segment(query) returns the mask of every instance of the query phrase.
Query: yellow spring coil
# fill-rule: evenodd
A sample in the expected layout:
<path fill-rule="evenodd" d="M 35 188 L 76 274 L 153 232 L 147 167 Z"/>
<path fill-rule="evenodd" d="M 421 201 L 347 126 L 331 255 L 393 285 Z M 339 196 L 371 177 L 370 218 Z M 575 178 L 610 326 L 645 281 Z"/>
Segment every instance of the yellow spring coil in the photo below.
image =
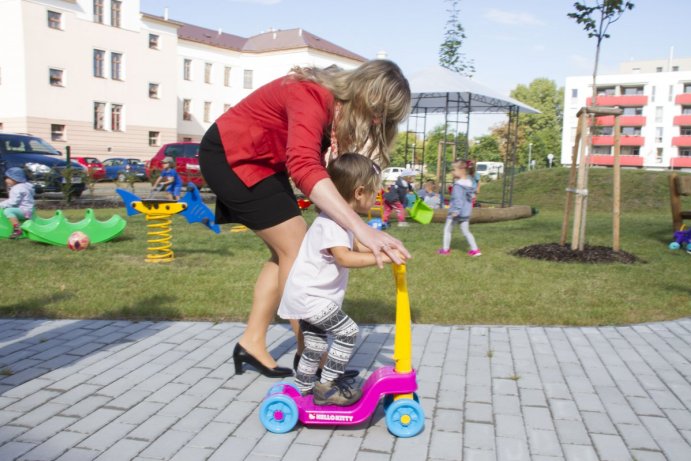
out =
<path fill-rule="evenodd" d="M 148 249 L 149 253 L 146 258 L 146 262 L 171 262 L 174 258 L 174 253 L 172 250 L 172 238 L 171 234 L 172 228 L 172 219 L 170 215 L 160 214 L 147 214 L 146 216 L 148 231 Z"/>

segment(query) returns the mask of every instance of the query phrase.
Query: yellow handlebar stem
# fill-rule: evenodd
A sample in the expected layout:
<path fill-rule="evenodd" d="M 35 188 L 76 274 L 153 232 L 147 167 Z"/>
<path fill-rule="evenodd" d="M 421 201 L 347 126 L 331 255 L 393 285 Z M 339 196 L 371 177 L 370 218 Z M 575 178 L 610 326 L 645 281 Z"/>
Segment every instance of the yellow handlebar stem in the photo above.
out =
<path fill-rule="evenodd" d="M 410 306 L 406 276 L 406 265 L 393 264 L 393 272 L 396 284 L 396 319 L 395 328 L 394 351 L 395 371 L 401 373 L 408 373 L 412 371 L 412 358 L 411 319 Z"/>

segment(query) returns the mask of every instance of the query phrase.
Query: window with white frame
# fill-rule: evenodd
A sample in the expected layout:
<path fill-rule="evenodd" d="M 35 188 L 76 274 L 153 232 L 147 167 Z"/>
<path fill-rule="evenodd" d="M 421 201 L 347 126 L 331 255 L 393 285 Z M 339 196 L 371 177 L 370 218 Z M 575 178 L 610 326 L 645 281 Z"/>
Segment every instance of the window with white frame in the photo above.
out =
<path fill-rule="evenodd" d="M 156 131 L 149 131 L 149 146 L 155 147 L 156 146 L 160 146 L 160 132 Z"/>
<path fill-rule="evenodd" d="M 210 122 L 211 114 L 211 102 L 205 100 L 204 105 L 204 122 Z"/>
<path fill-rule="evenodd" d="M 149 83 L 149 98 L 155 99 L 159 99 L 160 98 L 159 93 L 159 84 L 157 83 Z"/>
<path fill-rule="evenodd" d="M 121 27 L 121 12 L 122 2 L 118 0 L 111 0 L 111 26 L 116 27 Z"/>
<path fill-rule="evenodd" d="M 600 86 L 602 87 L 597 87 L 597 96 L 614 96 L 615 94 L 615 87 L 613 86 Z"/>
<path fill-rule="evenodd" d="M 111 131 L 123 131 L 123 106 L 118 104 L 111 104 Z"/>
<path fill-rule="evenodd" d="M 213 67 L 212 63 L 205 63 L 205 67 L 204 78 L 205 83 L 209 84 L 211 83 L 212 67 Z"/>
<path fill-rule="evenodd" d="M 660 67 L 656 67 L 656 71 L 657 73 L 661 73 L 663 71 L 663 67 L 659 66 Z"/>
<path fill-rule="evenodd" d="M 117 53 L 111 52 L 111 78 L 114 80 L 123 80 L 123 57 L 122 53 Z"/>
<path fill-rule="evenodd" d="M 651 102 L 655 102 L 656 94 L 656 86 L 652 86 L 651 93 Z"/>
<path fill-rule="evenodd" d="M 183 99 L 183 105 L 182 116 L 183 120 L 188 121 L 192 120 L 191 111 L 191 100 L 189 99 Z"/>
<path fill-rule="evenodd" d="M 691 115 L 691 106 L 682 106 L 681 110 L 681 114 L 684 115 Z"/>
<path fill-rule="evenodd" d="M 62 24 L 62 13 L 48 10 L 47 15 L 48 27 L 52 29 L 61 30 L 63 29 Z"/>
<path fill-rule="evenodd" d="M 661 143 L 663 142 L 664 128 L 662 127 L 656 127 L 656 131 L 655 140 L 656 143 Z"/>
<path fill-rule="evenodd" d="M 672 66 L 672 72 L 678 72 L 679 70 L 679 66 Z"/>
<path fill-rule="evenodd" d="M 641 127 L 632 127 L 628 126 L 630 127 L 622 127 L 621 132 L 622 135 L 631 136 L 640 136 L 641 134 Z"/>
<path fill-rule="evenodd" d="M 102 102 L 94 102 L 94 107 L 93 130 L 105 130 L 105 116 L 106 104 Z"/>
<path fill-rule="evenodd" d="M 104 9 L 103 0 L 94 0 L 93 3 L 93 12 L 94 14 L 93 19 L 95 23 L 103 24 L 104 22 Z"/>
<path fill-rule="evenodd" d="M 687 94 L 691 93 L 691 83 L 684 83 L 683 86 L 683 93 Z"/>
<path fill-rule="evenodd" d="M 65 125 L 63 124 L 51 124 L 51 140 L 54 141 L 64 141 L 66 140 L 66 136 Z"/>
<path fill-rule="evenodd" d="M 663 121 L 664 113 L 664 107 L 662 106 L 656 106 L 655 118 L 655 122 L 657 123 L 661 123 Z"/>
<path fill-rule="evenodd" d="M 669 102 L 671 102 L 673 99 L 674 91 L 674 87 L 675 86 L 671 85 L 669 86 L 668 101 Z"/>
<path fill-rule="evenodd" d="M 658 163 L 662 163 L 663 157 L 663 155 L 664 149 L 659 147 L 657 148 L 656 149 L 656 162 Z"/>
<path fill-rule="evenodd" d="M 149 48 L 152 49 L 158 50 L 159 48 L 159 35 L 153 34 L 149 34 Z"/>
<path fill-rule="evenodd" d="M 613 134 L 613 127 L 611 126 L 599 126 L 601 127 L 596 127 L 596 133 L 593 134 L 596 136 L 612 136 Z"/>
<path fill-rule="evenodd" d="M 683 136 L 691 136 L 691 126 L 681 126 L 680 129 L 680 135 Z"/>
<path fill-rule="evenodd" d="M 104 69 L 105 51 L 96 49 L 94 49 L 93 54 L 93 73 L 94 77 L 104 78 L 105 77 L 104 73 Z"/>
<path fill-rule="evenodd" d="M 245 71 L 244 69 L 243 88 L 246 89 L 252 89 L 253 87 L 253 70 L 246 69 Z"/>
<path fill-rule="evenodd" d="M 679 156 L 682 157 L 691 157 L 691 148 L 680 148 L 679 151 Z"/>
<path fill-rule="evenodd" d="M 633 86 L 631 87 L 623 87 L 622 90 L 622 94 L 625 95 L 642 95 L 644 92 L 644 87 L 642 86 Z"/>
<path fill-rule="evenodd" d="M 578 97 L 578 90 L 577 88 L 573 88 L 571 91 L 571 98 L 573 99 L 577 99 Z"/>
<path fill-rule="evenodd" d="M 643 113 L 643 108 L 642 106 L 638 106 L 636 107 L 626 107 L 622 108 L 622 115 L 627 116 L 642 115 Z"/>
<path fill-rule="evenodd" d="M 183 66 L 183 76 L 184 80 L 191 80 L 191 69 L 192 63 L 191 59 L 184 59 Z"/>
<path fill-rule="evenodd" d="M 621 149 L 621 154 L 624 155 L 628 155 L 639 156 L 640 154 L 640 147 L 636 146 L 623 146 Z"/>
<path fill-rule="evenodd" d="M 231 67 L 226 66 L 224 69 L 224 86 L 228 87 L 232 86 L 230 85 L 231 77 Z"/>
<path fill-rule="evenodd" d="M 63 70 L 61 69 L 50 68 L 49 71 L 49 81 L 51 86 L 63 87 L 64 86 L 63 75 Z"/>
<path fill-rule="evenodd" d="M 593 154 L 598 155 L 611 155 L 611 146 L 593 146 Z"/>

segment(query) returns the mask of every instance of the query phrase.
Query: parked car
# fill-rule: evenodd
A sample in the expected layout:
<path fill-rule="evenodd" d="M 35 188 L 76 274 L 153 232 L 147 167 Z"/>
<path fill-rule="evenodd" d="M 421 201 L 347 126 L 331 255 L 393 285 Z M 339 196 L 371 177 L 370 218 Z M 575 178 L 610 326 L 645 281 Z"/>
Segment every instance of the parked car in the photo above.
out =
<path fill-rule="evenodd" d="M 87 174 L 95 181 L 99 181 L 104 179 L 106 175 L 106 171 L 103 164 L 95 157 L 83 157 L 79 156 L 77 157 L 72 157 L 72 160 L 77 161 L 81 165 L 87 169 Z"/>
<path fill-rule="evenodd" d="M 108 180 L 122 182 L 126 182 L 129 174 L 135 175 L 136 179 L 142 181 L 146 181 L 148 177 L 144 164 L 141 160 L 132 158 L 116 157 L 118 158 L 110 158 L 103 161 L 103 165 L 105 169 L 105 179 Z"/>
<path fill-rule="evenodd" d="M 503 174 L 504 168 L 504 164 L 501 162 L 481 162 L 476 162 L 476 172 L 482 177 L 487 177 L 491 180 L 496 180 L 500 178 Z"/>
<path fill-rule="evenodd" d="M 406 168 L 402 167 L 387 167 L 382 172 L 382 181 L 395 181 Z"/>
<path fill-rule="evenodd" d="M 63 192 L 63 187 L 66 183 L 65 170 L 68 164 L 64 156 L 56 149 L 41 138 L 26 134 L 0 132 L 0 177 L 4 177 L 5 170 L 12 167 L 19 167 L 24 169 L 30 182 L 35 186 L 36 193 L 51 192 Z M 69 165 L 73 172 L 70 178 L 71 187 L 69 192 L 72 197 L 80 197 L 85 188 L 83 178 L 86 173 L 86 169 L 75 161 L 70 161 Z M 4 181 L 0 181 L 0 192 L 6 193 L 6 186 Z"/>
<path fill-rule="evenodd" d="M 199 147 L 199 143 L 186 142 L 164 144 L 152 159 L 146 162 L 146 172 L 150 179 L 158 176 L 163 167 L 162 162 L 165 157 L 172 157 L 176 163 L 176 170 L 184 185 L 192 181 L 199 189 L 206 186 L 200 170 L 198 158 Z"/>

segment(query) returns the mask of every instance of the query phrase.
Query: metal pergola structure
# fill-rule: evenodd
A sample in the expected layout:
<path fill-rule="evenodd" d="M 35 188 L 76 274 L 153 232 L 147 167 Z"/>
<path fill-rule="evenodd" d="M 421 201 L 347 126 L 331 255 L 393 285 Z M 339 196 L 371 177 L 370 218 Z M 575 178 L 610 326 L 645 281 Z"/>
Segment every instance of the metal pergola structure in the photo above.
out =
<path fill-rule="evenodd" d="M 504 171 L 501 207 L 512 206 L 512 200 L 519 113 L 540 113 L 537 110 L 514 99 L 502 96 L 497 92 L 459 74 L 441 67 L 433 67 L 412 74 L 409 78 L 412 95 L 412 111 L 407 123 L 406 131 L 422 139 L 422 164 L 424 168 L 424 154 L 426 146 L 427 116 L 444 114 L 444 140 L 439 147 L 441 161 L 438 173 L 441 179 L 440 192 L 443 201 L 446 187 L 445 180 L 449 163 L 446 140 L 450 127 L 455 132 L 450 154 L 456 158 L 467 159 L 469 152 L 468 144 L 471 113 L 497 114 L 506 113 L 509 118 L 506 143 L 506 157 L 504 163 Z M 465 145 L 458 145 L 458 135 L 465 133 Z M 409 143 L 406 135 L 405 157 L 407 164 Z M 417 146 L 413 144 L 412 160 L 415 164 Z"/>

